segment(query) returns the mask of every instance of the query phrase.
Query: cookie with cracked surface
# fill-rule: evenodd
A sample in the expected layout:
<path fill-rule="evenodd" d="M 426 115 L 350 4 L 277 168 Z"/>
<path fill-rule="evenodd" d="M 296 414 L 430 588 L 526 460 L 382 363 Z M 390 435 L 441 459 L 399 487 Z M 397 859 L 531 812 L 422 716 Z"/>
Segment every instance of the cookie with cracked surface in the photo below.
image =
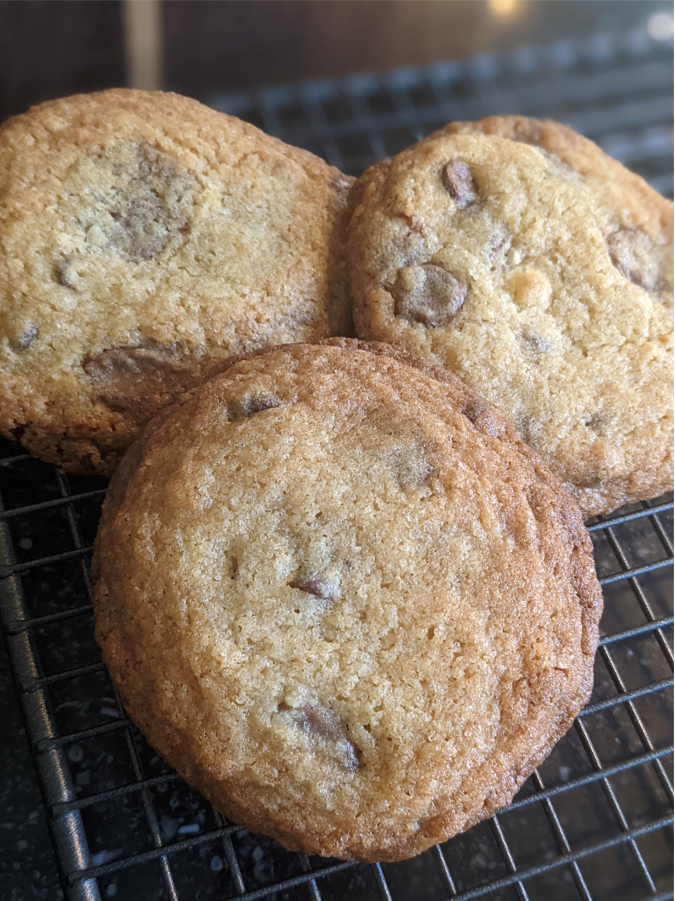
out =
<path fill-rule="evenodd" d="M 162 756 L 233 821 L 276 838 L 289 849 L 368 861 L 403 859 L 468 827 L 506 803 L 568 728 L 590 694 L 601 604 L 589 537 L 576 504 L 497 410 L 450 374 L 382 345 L 335 339 L 324 344 L 271 348 L 221 365 L 223 370 L 158 414 L 124 458 L 110 485 L 94 553 L 96 636 L 129 713 Z"/>
<path fill-rule="evenodd" d="M 625 503 L 651 498 L 673 487 L 672 352 L 673 256 L 673 205 L 589 141 L 559 124 L 515 117 L 498 117 L 474 123 L 453 123 L 392 159 L 369 169 L 353 188 L 349 254 L 356 329 L 361 338 L 385 341 L 449 368 L 503 411 L 577 499 L 586 515 L 605 513 Z"/>
<path fill-rule="evenodd" d="M 19 437 L 31 452 L 72 472 L 110 472 L 144 423 L 179 391 L 196 384 L 214 362 L 261 346 L 350 334 L 351 314 L 346 275 L 347 193 L 352 180 L 305 151 L 286 145 L 245 123 L 175 94 L 116 90 L 44 103 L 0 127 L 0 431 L 7 437 Z"/>

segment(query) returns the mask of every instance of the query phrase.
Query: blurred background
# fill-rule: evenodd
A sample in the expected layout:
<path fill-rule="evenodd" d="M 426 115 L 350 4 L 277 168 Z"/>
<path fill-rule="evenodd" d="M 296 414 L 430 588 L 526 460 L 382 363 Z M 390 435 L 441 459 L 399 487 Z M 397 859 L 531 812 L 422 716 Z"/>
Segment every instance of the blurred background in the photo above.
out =
<path fill-rule="evenodd" d="M 26 110 L 31 104 L 67 94 L 124 85 L 143 88 L 172 90 L 208 102 L 215 95 L 270 85 L 433 63 L 601 33 L 616 33 L 647 26 L 667 40 L 672 34 L 672 3 L 653 0 L 399 0 L 256 0 L 206 0 L 30 0 L 5 0 L 0 3 L 0 120 Z"/>

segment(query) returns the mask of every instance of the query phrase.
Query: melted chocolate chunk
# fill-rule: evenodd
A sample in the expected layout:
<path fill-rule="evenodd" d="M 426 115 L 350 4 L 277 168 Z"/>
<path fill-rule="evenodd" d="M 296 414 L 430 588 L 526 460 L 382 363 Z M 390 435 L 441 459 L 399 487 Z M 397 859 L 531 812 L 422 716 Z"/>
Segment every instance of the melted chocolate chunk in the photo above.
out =
<path fill-rule="evenodd" d="M 335 744 L 340 752 L 346 767 L 351 770 L 357 770 L 360 765 L 360 749 L 348 738 L 345 725 L 340 717 L 333 711 L 326 707 L 320 706 L 304 706 L 294 710 L 294 717 L 300 728 L 307 733 L 318 737 Z"/>
<path fill-rule="evenodd" d="M 279 407 L 280 403 L 279 399 L 272 395 L 259 395 L 255 396 L 245 396 L 242 398 L 228 401 L 228 414 L 231 420 L 235 421 L 249 418 L 257 413 L 270 409 Z"/>
<path fill-rule="evenodd" d="M 412 423 L 398 420 L 384 406 L 368 411 L 368 424 L 377 429 L 377 456 L 387 467 L 400 488 L 405 491 L 422 488 L 435 470 L 430 462 L 431 452 L 420 429 Z"/>
<path fill-rule="evenodd" d="M 299 578 L 290 583 L 290 587 L 301 590 L 322 600 L 329 601 L 333 601 L 337 596 L 337 592 L 334 586 L 326 582 L 321 580 L 316 575 L 311 575 Z"/>
<path fill-rule="evenodd" d="M 88 236 L 97 245 L 113 250 L 130 263 L 139 263 L 152 259 L 162 251 L 173 236 L 185 233 L 191 211 L 194 180 L 191 172 L 167 154 L 144 142 L 130 150 L 125 146 L 119 148 L 119 153 L 111 155 L 119 186 L 105 204 L 106 209 L 98 208 L 89 225 Z"/>
<path fill-rule="evenodd" d="M 467 285 L 440 266 L 430 263 L 426 263 L 420 266 L 410 266 L 399 269 L 396 281 L 390 292 L 395 302 L 395 315 L 430 328 L 442 327 L 448 324 L 464 303 L 468 290 Z"/>
<path fill-rule="evenodd" d="M 469 165 L 462 160 L 454 159 L 446 164 L 442 171 L 441 178 L 443 186 L 457 203 L 460 208 L 464 208 L 477 199 L 478 195 L 478 190 Z"/>
<path fill-rule="evenodd" d="M 648 291 L 658 291 L 661 287 L 661 275 L 658 257 L 654 243 L 648 235 L 636 229 L 620 229 L 606 237 L 611 262 L 623 276 L 634 284 Z"/>
<path fill-rule="evenodd" d="M 193 362 L 180 358 L 172 348 L 158 349 L 139 347 L 120 347 L 104 351 L 83 361 L 83 369 L 96 386 L 98 398 L 111 409 L 125 414 L 136 423 L 143 424 L 158 410 L 167 403 L 177 394 L 193 386 L 198 380 L 199 375 Z"/>

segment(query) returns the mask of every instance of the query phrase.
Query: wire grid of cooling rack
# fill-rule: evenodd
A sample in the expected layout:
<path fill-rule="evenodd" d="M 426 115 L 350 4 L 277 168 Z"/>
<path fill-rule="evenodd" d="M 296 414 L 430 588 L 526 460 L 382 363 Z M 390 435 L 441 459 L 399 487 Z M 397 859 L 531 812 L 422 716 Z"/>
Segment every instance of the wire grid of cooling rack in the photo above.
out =
<path fill-rule="evenodd" d="M 0 612 L 67 896 L 72 901 L 95 901 L 113 896 L 128 901 L 268 898 L 286 901 L 409 901 L 479 898 L 560 901 L 631 901 L 672 898 L 672 573 L 672 498 L 636 505 L 590 525 L 606 603 L 593 698 L 570 730 L 508 808 L 466 833 L 405 863 L 370 866 L 289 854 L 267 838 L 249 834 L 226 821 L 164 765 L 125 716 L 93 641 L 89 557 L 106 483 L 67 476 L 26 456 L 18 446 L 0 441 Z M 214 106 L 248 119 L 284 139 L 314 151 L 353 174 L 450 120 L 506 112 L 546 115 L 574 125 L 666 193 L 672 193 L 672 49 L 639 32 L 459 62 L 212 99 Z"/>
<path fill-rule="evenodd" d="M 221 111 L 238 116 L 289 143 L 309 149 L 346 173 L 358 176 L 368 166 L 399 151 L 452 120 L 476 119 L 489 115 L 513 113 L 560 120 L 597 142 L 604 150 L 647 179 L 659 192 L 672 195 L 673 44 L 655 42 L 645 31 L 639 30 L 623 35 L 600 35 L 586 41 L 562 41 L 549 46 L 523 48 L 509 55 L 483 55 L 459 62 L 442 62 L 429 67 L 400 69 L 384 74 L 369 74 L 211 97 L 210 104 Z"/>

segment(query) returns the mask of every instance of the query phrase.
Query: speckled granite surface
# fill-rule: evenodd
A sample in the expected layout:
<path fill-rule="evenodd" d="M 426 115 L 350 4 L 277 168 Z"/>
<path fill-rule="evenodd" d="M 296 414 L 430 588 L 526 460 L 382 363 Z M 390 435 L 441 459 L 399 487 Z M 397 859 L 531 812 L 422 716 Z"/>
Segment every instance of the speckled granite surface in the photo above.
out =
<path fill-rule="evenodd" d="M 24 727 L 4 641 L 0 637 L 0 901 L 62 901 L 63 897 L 53 849 L 48 831 L 45 813 Z"/>

